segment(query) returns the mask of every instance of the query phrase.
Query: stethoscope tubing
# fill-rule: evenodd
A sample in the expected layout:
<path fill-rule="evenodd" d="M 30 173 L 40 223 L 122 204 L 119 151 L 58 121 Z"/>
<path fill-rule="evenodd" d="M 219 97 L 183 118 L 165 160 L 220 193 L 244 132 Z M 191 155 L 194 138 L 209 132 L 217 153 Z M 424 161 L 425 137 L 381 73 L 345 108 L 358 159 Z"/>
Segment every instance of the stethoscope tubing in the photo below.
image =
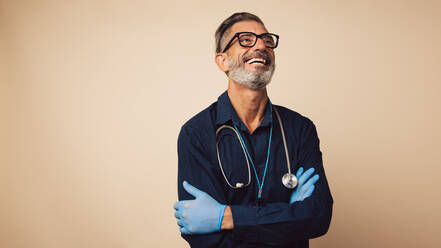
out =
<path fill-rule="evenodd" d="M 230 183 L 226 176 L 221 162 L 219 150 L 219 143 L 223 137 L 222 135 L 216 143 L 216 150 L 220 169 L 224 178 L 227 183 L 231 188 L 236 189 L 244 187 L 249 186 L 251 182 L 251 171 L 248 157 L 242 140 L 237 130 L 229 125 L 221 125 L 216 131 L 216 138 L 222 129 L 226 128 L 230 129 L 234 131 L 240 143 L 246 159 L 248 170 L 248 180 L 247 184 L 237 183 L 235 187 Z M 277 117 L 281 130 L 282 138 L 285 151 L 288 172 L 283 176 L 290 176 L 295 178 L 295 184 L 297 184 L 297 180 L 291 172 L 291 166 L 285 134 L 283 124 L 280 116 L 276 107 L 272 106 Z M 284 185 L 288 188 L 293 188 L 296 186 L 287 186 L 284 181 Z"/>
<path fill-rule="evenodd" d="M 276 108 L 273 106 L 275 112 L 278 119 L 279 124 L 281 129 L 282 137 L 283 142 L 285 151 L 286 158 L 288 171 L 288 174 L 291 174 L 291 169 L 290 171 L 291 165 L 290 160 L 288 152 L 287 144 L 284 130 L 282 120 L 281 122 L 281 118 Z"/>
<path fill-rule="evenodd" d="M 216 133 L 216 137 L 217 137 L 219 132 L 224 128 L 226 128 L 230 129 L 234 131 L 240 143 L 246 159 L 248 170 L 248 183 L 244 185 L 240 183 L 236 184 L 236 186 L 231 185 L 231 184 L 227 178 L 223 169 L 221 162 L 219 150 L 219 146 L 218 145 L 221 140 L 223 136 L 222 135 L 216 143 L 216 148 L 219 165 L 222 173 L 225 179 L 225 180 L 230 187 L 235 189 L 245 187 L 250 185 L 251 181 L 251 171 L 248 157 L 241 139 L 239 133 L 232 127 L 227 125 L 223 125 L 217 129 Z"/>

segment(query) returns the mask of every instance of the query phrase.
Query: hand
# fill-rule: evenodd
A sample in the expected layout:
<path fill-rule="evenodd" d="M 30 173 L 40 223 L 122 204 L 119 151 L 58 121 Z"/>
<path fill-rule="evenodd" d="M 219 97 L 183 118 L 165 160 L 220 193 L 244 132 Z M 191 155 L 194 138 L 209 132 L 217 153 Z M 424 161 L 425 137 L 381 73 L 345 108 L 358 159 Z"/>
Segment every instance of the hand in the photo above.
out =
<path fill-rule="evenodd" d="M 310 178 L 314 171 L 314 167 L 309 169 L 304 173 L 303 172 L 303 167 L 300 167 L 298 171 L 297 172 L 296 176 L 298 179 L 298 184 L 294 191 L 292 193 L 290 199 L 290 203 L 293 203 L 297 201 L 302 201 L 308 197 L 313 193 L 315 187 L 314 184 L 318 181 L 319 177 L 318 173 L 311 178 Z"/>
<path fill-rule="evenodd" d="M 205 234 L 219 231 L 221 226 L 224 212 L 226 206 L 219 203 L 209 195 L 189 184 L 188 182 L 184 181 L 183 184 L 184 189 L 197 199 L 179 201 L 174 204 L 175 212 L 175 216 L 178 220 L 177 223 L 180 227 L 181 234 Z"/>

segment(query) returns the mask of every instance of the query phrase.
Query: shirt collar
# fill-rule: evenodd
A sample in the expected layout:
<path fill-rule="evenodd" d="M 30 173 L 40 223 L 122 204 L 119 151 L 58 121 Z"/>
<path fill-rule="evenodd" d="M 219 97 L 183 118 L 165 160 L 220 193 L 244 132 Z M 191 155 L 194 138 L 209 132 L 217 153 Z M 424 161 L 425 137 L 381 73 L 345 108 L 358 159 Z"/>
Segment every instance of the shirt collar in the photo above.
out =
<path fill-rule="evenodd" d="M 220 126 L 221 125 L 225 124 L 229 121 L 236 125 L 239 129 L 243 130 L 247 130 L 247 128 L 246 127 L 238 116 L 235 110 L 230 101 L 227 91 L 226 91 L 218 97 L 217 108 L 216 125 Z M 271 122 L 271 117 L 270 116 L 271 114 L 269 110 L 268 103 L 265 109 L 264 118 L 259 127 L 262 126 L 269 126 Z"/>

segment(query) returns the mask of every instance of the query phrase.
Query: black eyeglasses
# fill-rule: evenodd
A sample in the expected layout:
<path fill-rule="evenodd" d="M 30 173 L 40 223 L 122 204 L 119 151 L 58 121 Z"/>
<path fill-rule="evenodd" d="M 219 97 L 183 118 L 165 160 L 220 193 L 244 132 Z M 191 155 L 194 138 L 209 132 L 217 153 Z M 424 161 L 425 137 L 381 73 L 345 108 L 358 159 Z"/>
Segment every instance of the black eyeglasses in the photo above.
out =
<path fill-rule="evenodd" d="M 228 43 L 224 49 L 222 53 L 225 53 L 230 47 L 235 38 L 238 38 L 239 44 L 243 47 L 253 47 L 257 42 L 258 38 L 261 38 L 264 42 L 266 47 L 274 49 L 278 46 L 279 36 L 275 34 L 269 33 L 263 33 L 259 35 L 256 34 L 251 32 L 237 32 Z"/>

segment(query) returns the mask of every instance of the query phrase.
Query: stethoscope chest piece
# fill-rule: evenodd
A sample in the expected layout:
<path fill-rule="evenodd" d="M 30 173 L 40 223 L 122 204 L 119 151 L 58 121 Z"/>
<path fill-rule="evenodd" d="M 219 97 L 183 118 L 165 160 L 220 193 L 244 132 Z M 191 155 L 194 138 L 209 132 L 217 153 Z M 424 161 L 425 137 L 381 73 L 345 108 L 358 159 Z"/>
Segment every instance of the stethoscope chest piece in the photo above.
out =
<path fill-rule="evenodd" d="M 298 181 L 295 175 L 291 173 L 286 173 L 282 178 L 282 182 L 284 186 L 290 189 L 296 188 Z"/>

